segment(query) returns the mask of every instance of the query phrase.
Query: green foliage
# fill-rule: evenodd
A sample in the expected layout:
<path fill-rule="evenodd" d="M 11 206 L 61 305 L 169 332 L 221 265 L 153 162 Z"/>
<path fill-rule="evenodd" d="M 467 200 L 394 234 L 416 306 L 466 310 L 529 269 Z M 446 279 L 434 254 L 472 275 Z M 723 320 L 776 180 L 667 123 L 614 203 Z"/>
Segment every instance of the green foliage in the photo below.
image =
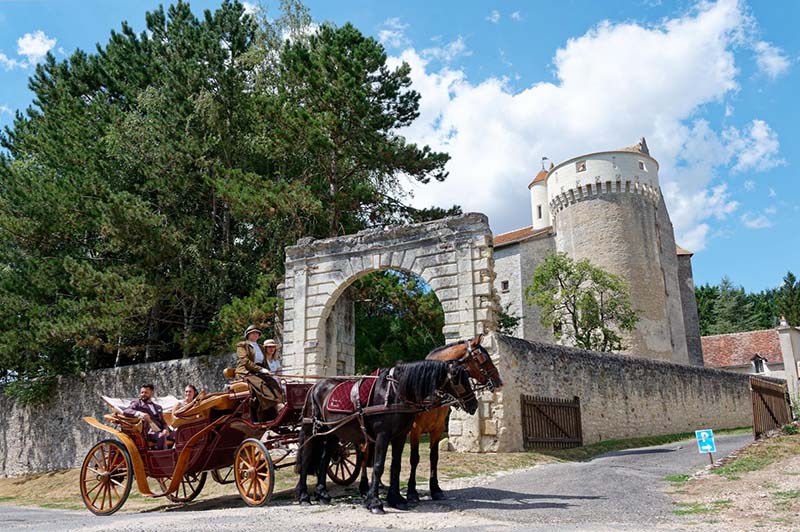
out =
<path fill-rule="evenodd" d="M 432 290 L 416 276 L 404 272 L 386 271 L 369 274 L 355 282 L 351 292 L 355 300 L 356 358 L 356 373 L 369 372 L 378 367 L 388 367 L 401 360 L 408 361 L 424 359 L 430 350 L 445 343 L 442 331 L 444 324 L 444 314 L 440 303 Z"/>
<path fill-rule="evenodd" d="M 696 287 L 695 292 L 697 301 L 700 330 L 701 335 L 722 334 L 772 328 L 778 325 L 780 316 L 785 316 L 790 325 L 800 324 L 800 284 L 792 272 L 788 272 L 781 287 L 748 293 L 741 287 L 735 287 L 727 277 L 723 277 L 719 285 L 703 285 Z"/>
<path fill-rule="evenodd" d="M 553 329 L 557 339 L 566 339 L 577 347 L 604 352 L 624 349 L 620 332 L 633 330 L 638 320 L 638 314 L 632 307 L 627 286 L 621 278 L 592 265 L 588 260 L 575 261 L 563 253 L 551 253 L 535 269 L 532 283 L 525 289 L 527 304 L 534 304 L 542 309 L 541 322 L 543 326 Z"/>
<path fill-rule="evenodd" d="M 518 326 L 522 319 L 521 316 L 517 316 L 509 311 L 510 304 L 509 304 L 499 312 L 498 321 L 498 332 L 505 335 L 515 335 Z"/>
<path fill-rule="evenodd" d="M 223 0 L 219 8 L 196 17 L 184 1 L 146 14 L 146 31 L 137 35 L 126 23 L 92 54 L 77 50 L 64 62 L 48 56 L 29 81 L 35 103 L 0 135 L 0 145 L 8 151 L 0 159 L 0 382 L 12 382 L 6 392 L 36 401 L 56 376 L 127 363 L 217 353 L 229 348 L 249 322 L 272 331 L 281 307 L 276 288 L 283 278 L 283 249 L 303 236 L 324 237 L 353 232 L 371 224 L 404 221 L 410 216 L 401 202 L 400 176 L 409 176 L 420 182 L 444 178 L 447 155 L 408 143 L 396 132 L 418 117 L 419 94 L 411 90 L 408 64 L 389 68 L 382 46 L 349 24 L 339 28 L 325 23 L 312 33 L 307 10 L 296 1 L 284 2 L 281 16 L 247 16 L 240 1 Z"/>

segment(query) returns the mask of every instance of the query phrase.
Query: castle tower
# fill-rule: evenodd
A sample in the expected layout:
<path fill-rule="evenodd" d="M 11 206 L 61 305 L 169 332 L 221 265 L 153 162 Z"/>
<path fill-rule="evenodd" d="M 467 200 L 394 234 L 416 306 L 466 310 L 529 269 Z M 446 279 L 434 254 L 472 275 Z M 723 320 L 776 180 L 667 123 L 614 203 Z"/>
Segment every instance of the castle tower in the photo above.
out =
<path fill-rule="evenodd" d="M 595 265 L 621 276 L 630 286 L 632 303 L 641 315 L 635 330 L 625 336 L 626 353 L 683 364 L 689 364 L 678 274 L 678 262 L 672 227 L 659 186 L 657 161 L 650 156 L 644 137 L 638 144 L 621 150 L 591 153 L 569 159 L 551 168 L 543 179 L 536 178 L 530 187 L 534 209 L 533 220 L 536 228 L 539 202 L 542 198 L 542 188 L 546 189 L 548 210 L 542 209 L 542 219 L 546 215 L 552 218 L 556 250 L 567 254 L 575 260 L 588 259 Z"/>
<path fill-rule="evenodd" d="M 547 179 L 548 172 L 543 168 L 536 176 L 528 186 L 531 196 L 532 228 L 533 232 L 551 226 L 551 220 L 549 203 L 547 191 Z M 550 168 L 554 168 L 552 162 Z"/>

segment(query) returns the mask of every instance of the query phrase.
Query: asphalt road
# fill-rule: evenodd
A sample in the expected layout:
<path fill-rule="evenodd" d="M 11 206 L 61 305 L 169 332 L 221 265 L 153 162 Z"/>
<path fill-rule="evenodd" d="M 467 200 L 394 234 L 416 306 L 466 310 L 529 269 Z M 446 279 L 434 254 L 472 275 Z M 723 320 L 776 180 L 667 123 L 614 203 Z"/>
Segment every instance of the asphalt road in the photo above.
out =
<path fill-rule="evenodd" d="M 330 506 L 299 507 L 283 500 L 264 508 L 246 508 L 235 498 L 218 501 L 199 501 L 189 506 L 165 511 L 130 514 L 121 513 L 102 519 L 85 512 L 38 509 L 0 505 L 0 530 L 11 532 L 48 530 L 93 532 L 102 530 L 139 531 L 202 532 L 215 530 L 300 532 L 304 531 L 347 530 L 357 531 L 394 529 L 409 530 L 450 530 L 462 532 L 498 530 L 513 532 L 525 530 L 681 530 L 684 519 L 673 514 L 674 508 L 664 490 L 667 484 L 663 479 L 668 475 L 695 472 L 708 462 L 707 455 L 700 455 L 693 440 L 660 446 L 614 452 L 585 463 L 565 463 L 546 465 L 492 479 L 483 486 L 446 489 L 450 499 L 438 502 L 426 500 L 409 512 L 390 511 L 386 516 L 372 516 L 353 502 L 341 500 Z M 717 436 L 718 459 L 752 441 L 751 435 Z"/>

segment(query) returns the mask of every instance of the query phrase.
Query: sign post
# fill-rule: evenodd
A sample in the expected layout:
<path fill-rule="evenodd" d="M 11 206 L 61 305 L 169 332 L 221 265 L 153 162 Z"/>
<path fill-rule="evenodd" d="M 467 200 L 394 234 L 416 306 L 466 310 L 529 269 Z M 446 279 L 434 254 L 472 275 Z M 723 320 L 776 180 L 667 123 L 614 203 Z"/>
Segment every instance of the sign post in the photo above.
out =
<path fill-rule="evenodd" d="M 712 429 L 696 430 L 696 436 L 699 453 L 708 453 L 712 466 L 714 463 L 712 453 L 716 452 L 716 448 Z"/>

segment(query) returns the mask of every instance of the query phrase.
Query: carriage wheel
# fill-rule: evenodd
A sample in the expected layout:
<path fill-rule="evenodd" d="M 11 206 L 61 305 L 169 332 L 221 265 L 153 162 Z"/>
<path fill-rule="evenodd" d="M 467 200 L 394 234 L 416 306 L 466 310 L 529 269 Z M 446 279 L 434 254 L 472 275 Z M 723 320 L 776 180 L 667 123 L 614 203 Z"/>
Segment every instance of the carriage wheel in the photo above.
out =
<path fill-rule="evenodd" d="M 356 444 L 349 442 L 340 442 L 338 448 L 331 458 L 328 470 L 328 475 L 331 480 L 338 485 L 347 486 L 353 483 L 358 477 L 361 470 L 363 457 L 361 452 L 357 449 Z"/>
<path fill-rule="evenodd" d="M 235 453 L 234 464 L 234 476 L 237 488 L 244 502 L 250 506 L 264 506 L 269 502 L 274 488 L 275 472 L 273 464 L 267 448 L 261 441 L 254 439 L 247 439 L 240 444 Z"/>
<path fill-rule="evenodd" d="M 83 462 L 80 473 L 80 487 L 82 499 L 87 508 L 96 515 L 110 515 L 116 512 L 128 498 L 132 484 L 133 475 L 130 455 L 125 447 L 117 440 L 108 439 L 97 443 L 88 453 Z"/>
<path fill-rule="evenodd" d="M 235 481 L 234 474 L 234 470 L 233 466 L 229 466 L 231 467 L 216 469 L 211 471 L 212 478 L 218 483 L 224 485 L 232 483 Z"/>
<path fill-rule="evenodd" d="M 207 479 L 207 472 L 193 473 L 184 475 L 179 486 L 175 492 L 166 495 L 166 498 L 173 502 L 180 503 L 186 503 L 195 499 L 200 493 Z M 165 477 L 157 479 L 164 492 L 168 489 L 172 479 L 171 477 Z"/>

